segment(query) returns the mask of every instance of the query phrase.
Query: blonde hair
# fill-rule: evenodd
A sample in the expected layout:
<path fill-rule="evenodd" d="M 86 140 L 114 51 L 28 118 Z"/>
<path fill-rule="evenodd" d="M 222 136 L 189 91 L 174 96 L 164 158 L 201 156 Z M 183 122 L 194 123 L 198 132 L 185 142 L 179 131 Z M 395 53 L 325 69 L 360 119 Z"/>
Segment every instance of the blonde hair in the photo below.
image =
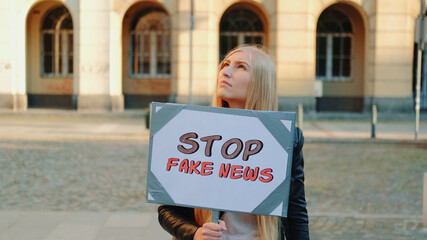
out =
<path fill-rule="evenodd" d="M 275 111 L 278 109 L 278 105 L 276 85 L 276 66 L 274 61 L 267 51 L 266 48 L 260 45 L 242 45 L 235 48 L 229 52 L 219 66 L 217 78 L 218 79 L 220 67 L 225 59 L 235 53 L 241 51 L 247 52 L 249 55 L 251 74 L 251 78 L 248 87 L 244 109 L 256 110 Z M 274 216 L 269 216 L 257 215 L 258 237 L 262 240 L 277 240 L 279 236 L 279 218 Z M 201 226 L 205 223 L 211 221 L 212 211 L 204 209 L 195 209 L 195 214 L 196 222 Z M 228 103 L 219 97 L 217 93 L 217 83 L 216 85 L 212 105 L 216 107 L 228 107 Z"/>
<path fill-rule="evenodd" d="M 278 217 L 272 216 L 257 215 L 257 222 L 258 232 L 257 236 L 261 240 L 277 240 L 279 237 L 279 226 L 280 222 Z M 198 226 L 203 226 L 204 223 L 211 222 L 212 214 L 212 210 L 202 209 L 198 209 L 197 207 L 194 211 L 196 222 L 200 225 Z"/>
<path fill-rule="evenodd" d="M 244 44 L 235 48 L 229 52 L 219 66 L 217 77 L 218 81 L 220 67 L 225 60 L 234 53 L 241 51 L 247 52 L 249 55 L 251 78 L 248 87 L 246 100 L 244 109 L 257 110 L 275 111 L 278 109 L 278 105 L 276 85 L 276 66 L 274 61 L 267 51 L 266 48 L 261 45 L 248 45 Z M 228 107 L 227 103 L 217 95 L 217 84 L 216 84 L 214 97 L 212 105 L 216 107 Z"/>

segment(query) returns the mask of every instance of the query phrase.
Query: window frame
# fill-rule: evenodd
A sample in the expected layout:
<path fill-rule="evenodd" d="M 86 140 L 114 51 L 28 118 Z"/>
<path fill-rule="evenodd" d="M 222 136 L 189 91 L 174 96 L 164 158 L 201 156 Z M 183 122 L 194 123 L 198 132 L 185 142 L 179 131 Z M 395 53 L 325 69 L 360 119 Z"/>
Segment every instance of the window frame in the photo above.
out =
<path fill-rule="evenodd" d="M 44 22 L 49 15 L 53 13 L 56 8 L 54 8 L 47 12 L 42 22 L 42 26 L 40 32 L 40 57 L 41 61 L 40 68 L 41 77 L 48 78 L 69 77 L 73 77 L 74 69 L 74 53 L 73 55 L 74 47 L 74 38 L 73 29 L 62 29 L 60 28 L 64 20 L 70 18 L 71 20 L 71 15 L 68 11 L 60 16 L 55 24 L 55 29 L 43 29 Z M 51 53 L 52 57 L 52 72 L 45 72 L 45 56 L 49 54 L 45 51 L 45 47 L 44 40 L 46 35 L 51 35 L 53 40 L 52 43 L 52 49 Z M 70 57 L 73 68 L 72 68 L 71 73 L 69 67 L 70 62 Z M 71 47 L 69 40 L 71 35 Z"/>
<path fill-rule="evenodd" d="M 353 72 L 354 66 L 353 68 L 354 56 L 353 52 L 354 44 L 354 38 L 352 33 L 342 33 L 316 33 L 316 41 L 318 37 L 326 37 L 326 54 L 325 58 L 326 62 L 325 67 L 325 76 L 321 76 L 317 75 L 318 56 L 317 53 L 317 44 L 316 47 L 316 74 L 315 79 L 326 82 L 348 82 L 353 80 Z M 350 38 L 350 44 L 349 55 L 340 55 L 340 76 L 333 76 L 333 62 L 334 58 L 333 51 L 334 46 L 333 45 L 333 38 L 338 36 L 341 40 L 345 38 Z M 342 75 L 342 71 L 343 71 L 342 67 L 343 57 L 348 57 L 350 66 L 350 71 L 349 76 Z M 344 52 L 343 48 L 343 44 L 341 44 L 341 53 Z"/>
<path fill-rule="evenodd" d="M 135 28 L 130 30 L 129 37 L 129 74 L 130 78 L 143 79 L 166 79 L 170 78 L 171 74 L 172 61 L 171 56 L 172 43 L 171 38 L 171 32 L 170 27 L 162 26 L 162 29 L 137 29 L 137 25 Z M 148 73 L 144 73 L 144 55 L 147 54 L 144 50 L 144 37 L 148 35 L 149 43 L 149 50 L 148 54 L 149 62 L 149 69 Z M 158 73 L 159 63 L 159 56 L 164 54 L 163 59 L 168 59 L 169 69 L 169 73 Z M 139 49 L 137 59 L 138 57 L 138 69 L 143 69 L 137 72 L 136 74 L 134 70 L 135 54 L 134 49 L 136 45 L 134 45 L 135 36 L 139 36 Z M 143 17 L 151 13 L 159 12 L 165 14 L 166 20 L 170 23 L 170 16 L 165 12 L 157 9 L 149 12 L 139 17 L 136 21 L 137 22 L 141 21 Z M 165 38 L 170 39 L 166 43 L 168 50 L 158 51 L 158 43 L 160 37 L 162 42 L 163 42 Z"/>

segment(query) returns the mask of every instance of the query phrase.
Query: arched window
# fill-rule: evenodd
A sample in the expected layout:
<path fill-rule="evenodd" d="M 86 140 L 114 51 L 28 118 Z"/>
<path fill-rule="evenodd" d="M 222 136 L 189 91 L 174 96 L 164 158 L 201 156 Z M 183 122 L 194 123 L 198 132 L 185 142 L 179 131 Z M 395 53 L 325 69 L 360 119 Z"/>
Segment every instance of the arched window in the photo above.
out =
<path fill-rule="evenodd" d="M 353 36 L 352 25 L 348 17 L 338 10 L 332 9 L 326 9 L 320 16 L 318 21 L 317 28 L 316 57 L 316 79 L 326 81 L 347 81 L 351 80 L 352 64 L 352 42 Z"/>
<path fill-rule="evenodd" d="M 130 37 L 131 41 L 130 52 L 130 75 L 134 78 L 169 78 L 171 70 L 170 41 L 170 22 L 167 14 L 163 9 L 152 7 L 139 12 L 134 19 L 131 25 Z"/>
<path fill-rule="evenodd" d="M 247 9 L 242 8 L 238 8 L 225 13 L 221 20 L 220 25 L 220 60 L 222 60 L 229 51 L 235 47 L 242 44 L 247 43 L 252 43 L 263 44 L 265 40 L 264 26 L 259 16 L 252 11 Z"/>
<path fill-rule="evenodd" d="M 71 76 L 73 72 L 73 25 L 70 13 L 63 5 L 47 12 L 42 23 L 41 34 L 42 39 L 41 42 L 41 70 L 42 76 L 51 77 L 56 77 Z"/>

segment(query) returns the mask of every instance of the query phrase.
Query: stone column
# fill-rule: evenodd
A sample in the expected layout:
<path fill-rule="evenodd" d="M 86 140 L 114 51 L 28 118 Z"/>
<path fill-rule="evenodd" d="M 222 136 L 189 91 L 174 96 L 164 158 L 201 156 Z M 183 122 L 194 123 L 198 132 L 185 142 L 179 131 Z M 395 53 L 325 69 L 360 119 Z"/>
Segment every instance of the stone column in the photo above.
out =
<path fill-rule="evenodd" d="M 109 82 L 110 86 L 111 106 L 113 112 L 120 112 L 124 111 L 124 98 L 122 88 L 122 47 L 121 43 L 122 35 L 122 22 L 120 16 L 117 12 L 110 11 L 110 36 L 109 34 L 110 42 L 110 73 L 109 71 L 110 77 Z"/>
<path fill-rule="evenodd" d="M 100 0 L 84 1 L 80 1 L 79 22 L 79 27 L 74 31 L 79 31 L 79 47 L 78 45 L 79 56 L 78 93 L 77 106 L 78 110 L 111 110 L 113 106 L 112 101 L 111 92 L 110 49 L 110 5 L 108 0 Z M 114 107 L 117 108 L 116 104 Z M 115 91 L 116 89 L 113 85 Z"/>
<path fill-rule="evenodd" d="M 219 43 L 218 26 L 219 20 L 214 5 L 219 3 L 218 1 L 211 0 L 207 1 L 194 1 L 194 17 L 195 23 L 193 33 L 193 56 L 192 91 L 194 104 L 210 104 L 216 79 L 216 73 L 218 62 Z M 190 75 L 189 71 L 190 67 L 190 59 L 189 55 L 190 51 L 190 8 L 191 4 L 190 0 L 187 0 L 178 2 L 178 12 L 174 20 L 177 20 L 176 28 L 178 41 L 173 50 L 177 52 L 177 62 L 179 63 L 177 67 L 177 102 L 188 103 L 189 97 Z"/>
<path fill-rule="evenodd" d="M 0 42 L 0 97 L 0 109 L 13 109 L 12 80 L 12 74 L 11 70 L 12 62 L 12 57 L 10 49 L 12 44 L 11 27 L 10 25 L 0 25 L 0 31 L 2 36 L 5 36 L 2 42 Z M 0 21 L 4 22 L 8 22 L 12 17 L 10 13 L 11 7 L 11 1 L 0 1 Z"/>
<path fill-rule="evenodd" d="M 4 22 L 10 22 L 9 28 L 10 34 L 4 36 L 10 36 L 11 42 L 5 46 L 9 45 L 9 49 L 4 52 L 12 54 L 6 58 L 10 58 L 10 65 L 7 60 L 4 66 L 6 74 L 10 80 L 5 84 L 9 85 L 12 99 L 12 107 L 14 111 L 26 111 L 28 106 L 27 102 L 26 87 L 26 38 L 26 20 L 25 16 L 19 8 L 20 7 L 16 1 L 4 4 L 10 4 L 8 13 L 6 13 L 6 19 L 9 15 L 9 20 L 5 20 Z"/>

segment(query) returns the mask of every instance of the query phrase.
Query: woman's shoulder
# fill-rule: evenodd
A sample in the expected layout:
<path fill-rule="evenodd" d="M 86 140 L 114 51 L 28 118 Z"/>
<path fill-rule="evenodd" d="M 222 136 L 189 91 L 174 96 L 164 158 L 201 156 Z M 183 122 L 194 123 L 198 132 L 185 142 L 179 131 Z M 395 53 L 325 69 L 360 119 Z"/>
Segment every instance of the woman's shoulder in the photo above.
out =
<path fill-rule="evenodd" d="M 304 143 L 304 138 L 302 130 L 298 127 L 295 127 L 294 140 L 294 149 L 300 151 Z"/>

